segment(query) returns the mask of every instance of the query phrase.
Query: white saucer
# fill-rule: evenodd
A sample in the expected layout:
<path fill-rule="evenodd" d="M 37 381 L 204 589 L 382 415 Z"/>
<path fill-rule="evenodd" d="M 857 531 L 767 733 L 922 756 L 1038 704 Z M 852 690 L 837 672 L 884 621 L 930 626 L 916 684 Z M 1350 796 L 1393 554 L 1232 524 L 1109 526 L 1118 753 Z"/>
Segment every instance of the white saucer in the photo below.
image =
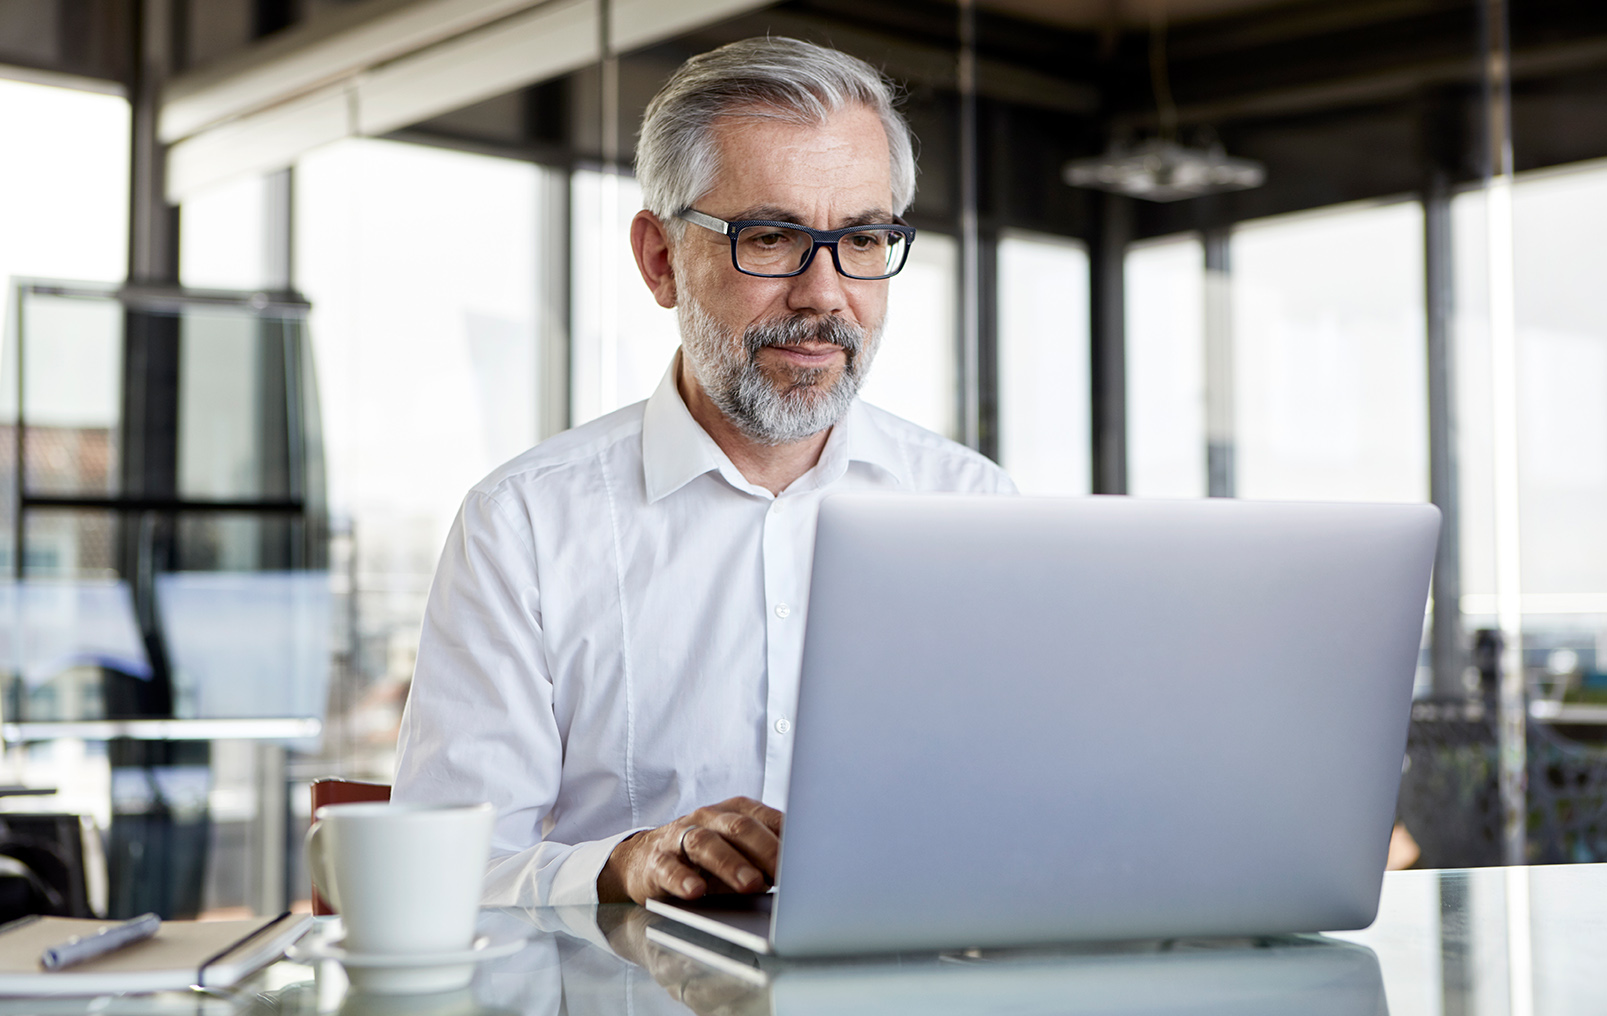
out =
<path fill-rule="evenodd" d="M 528 937 L 516 936 L 503 938 L 483 935 L 477 938 L 470 949 L 445 953 L 423 954 L 370 954 L 350 953 L 340 945 L 341 940 L 317 940 L 299 943 L 288 950 L 287 955 L 298 962 L 312 962 L 322 960 L 335 960 L 345 966 L 359 968 L 385 968 L 439 966 L 479 963 L 508 956 L 520 950 L 528 941 Z"/>
<path fill-rule="evenodd" d="M 286 956 L 295 962 L 312 963 L 327 960 L 339 962 L 346 969 L 354 987 L 374 993 L 396 994 L 445 991 L 462 987 L 470 982 L 476 964 L 512 955 L 528 944 L 528 935 L 503 933 L 495 935 L 480 935 L 468 950 L 428 954 L 364 954 L 350 952 L 343 947 L 339 938 L 326 939 L 314 934 L 288 949 Z"/>

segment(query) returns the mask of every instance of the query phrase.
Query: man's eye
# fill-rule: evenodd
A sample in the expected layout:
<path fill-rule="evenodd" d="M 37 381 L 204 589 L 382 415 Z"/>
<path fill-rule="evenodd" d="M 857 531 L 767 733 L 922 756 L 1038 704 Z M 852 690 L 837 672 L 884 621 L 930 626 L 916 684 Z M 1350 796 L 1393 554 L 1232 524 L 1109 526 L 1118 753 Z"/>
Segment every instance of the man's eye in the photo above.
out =
<path fill-rule="evenodd" d="M 860 233 L 850 235 L 844 238 L 847 243 L 856 250 L 869 250 L 881 245 L 882 239 L 880 235 L 872 233 Z"/>
<path fill-rule="evenodd" d="M 789 238 L 786 234 L 778 232 L 762 233 L 751 237 L 751 242 L 762 247 L 772 247 L 785 245 L 789 243 Z"/>

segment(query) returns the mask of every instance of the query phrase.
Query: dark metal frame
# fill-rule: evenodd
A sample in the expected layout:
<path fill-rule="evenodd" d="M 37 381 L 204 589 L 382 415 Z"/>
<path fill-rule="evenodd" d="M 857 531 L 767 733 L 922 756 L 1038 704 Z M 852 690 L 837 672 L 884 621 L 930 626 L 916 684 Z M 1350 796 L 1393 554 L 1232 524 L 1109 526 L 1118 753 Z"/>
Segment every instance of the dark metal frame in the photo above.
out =
<path fill-rule="evenodd" d="M 807 271 L 821 248 L 829 250 L 836 271 L 844 277 L 861 281 L 876 281 L 891 278 L 899 273 L 906 264 L 917 230 L 895 215 L 893 223 L 866 224 L 835 230 L 817 230 L 800 224 L 778 220 L 752 219 L 726 221 L 688 207 L 677 214 L 677 218 L 717 233 L 722 233 L 730 240 L 732 266 L 742 274 L 762 278 L 788 278 L 800 275 Z M 761 226 L 798 231 L 812 237 L 812 246 L 799 267 L 791 272 L 772 274 L 749 271 L 740 265 L 737 255 L 737 244 L 740 233 L 746 228 Z M 896 268 L 886 274 L 870 276 L 855 275 L 843 269 L 836 245 L 846 236 L 871 229 L 890 230 L 904 237 L 903 255 Z"/>

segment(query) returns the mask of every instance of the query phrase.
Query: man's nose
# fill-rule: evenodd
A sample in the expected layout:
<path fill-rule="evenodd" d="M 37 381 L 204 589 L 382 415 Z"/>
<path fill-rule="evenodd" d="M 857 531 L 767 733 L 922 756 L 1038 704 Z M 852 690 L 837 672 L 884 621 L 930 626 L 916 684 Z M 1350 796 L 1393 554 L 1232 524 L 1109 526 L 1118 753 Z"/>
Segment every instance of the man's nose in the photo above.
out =
<path fill-rule="evenodd" d="M 842 277 L 836 270 L 831 250 L 819 246 L 809 267 L 799 275 L 791 278 L 792 286 L 788 294 L 789 310 L 827 315 L 839 313 L 847 309 L 847 296 Z"/>

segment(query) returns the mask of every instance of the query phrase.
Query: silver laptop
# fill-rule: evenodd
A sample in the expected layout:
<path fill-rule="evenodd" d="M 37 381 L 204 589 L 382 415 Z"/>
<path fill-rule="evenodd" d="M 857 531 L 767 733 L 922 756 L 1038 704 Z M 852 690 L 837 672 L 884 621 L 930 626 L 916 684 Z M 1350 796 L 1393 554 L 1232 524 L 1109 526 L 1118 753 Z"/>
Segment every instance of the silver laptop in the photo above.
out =
<path fill-rule="evenodd" d="M 1366 927 L 1376 913 L 1399 781 L 1439 516 L 1433 506 L 842 494 L 822 503 L 817 534 L 785 833 L 774 895 L 686 904 L 653 901 L 650 909 L 763 954 L 807 956 L 1102 940 L 1275 934 Z"/>

